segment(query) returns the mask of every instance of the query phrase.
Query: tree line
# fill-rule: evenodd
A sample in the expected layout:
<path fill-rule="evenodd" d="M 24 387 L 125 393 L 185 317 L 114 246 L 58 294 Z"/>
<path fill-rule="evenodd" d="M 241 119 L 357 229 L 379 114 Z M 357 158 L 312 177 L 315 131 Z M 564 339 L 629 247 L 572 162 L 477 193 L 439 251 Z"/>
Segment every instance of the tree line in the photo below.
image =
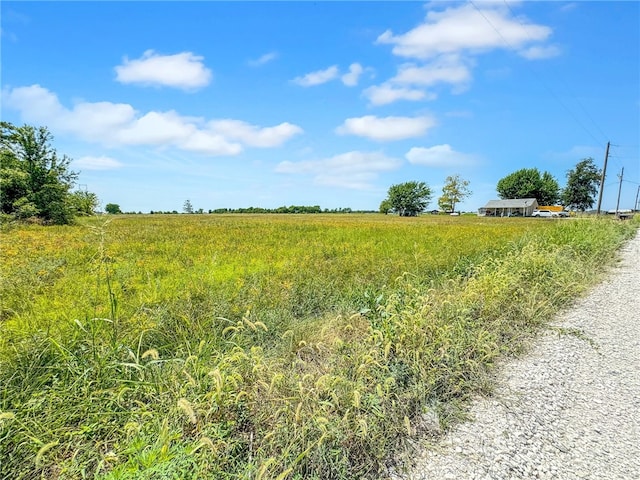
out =
<path fill-rule="evenodd" d="M 548 171 L 541 172 L 536 168 L 524 168 L 510 174 L 498 181 L 496 189 L 500 199 L 512 199 L 535 198 L 539 205 L 561 205 L 571 210 L 584 211 L 593 206 L 602 172 L 595 164 L 592 158 L 584 158 L 572 169 L 567 172 L 567 185 L 561 189 L 558 182 Z M 389 189 L 386 198 L 381 202 L 379 211 L 386 214 L 395 213 L 401 216 L 414 216 L 426 210 L 432 199 L 432 189 L 424 182 L 411 181 L 393 185 Z M 469 187 L 470 182 L 456 175 L 446 177 L 438 205 L 443 212 L 455 212 L 455 207 L 472 193 Z"/>
<path fill-rule="evenodd" d="M 0 211 L 3 216 L 20 220 L 35 218 L 46 224 L 70 224 L 76 216 L 94 214 L 100 205 L 96 194 L 83 190 L 73 190 L 79 174 L 70 169 L 71 159 L 65 155 L 60 156 L 51 145 L 53 137 L 46 127 L 18 126 L 2 121 L 1 125 L 0 142 Z M 500 199 L 536 198 L 539 205 L 551 205 L 560 204 L 572 210 L 585 211 L 593 206 L 601 173 L 591 158 L 585 158 L 567 173 L 567 184 L 561 189 L 556 179 L 547 171 L 541 173 L 537 168 L 525 168 L 512 173 L 498 181 L 496 189 Z M 395 213 L 401 216 L 414 216 L 426 210 L 432 199 L 433 191 L 425 182 L 412 181 L 390 186 L 386 197 L 380 204 L 379 211 L 386 214 Z M 438 204 L 443 212 L 455 212 L 456 206 L 472 193 L 469 187 L 470 182 L 456 174 L 446 178 Z M 259 207 L 237 208 L 221 208 L 207 211 L 211 213 L 345 213 L 357 212 L 349 208 L 321 209 L 319 205 L 309 206 L 290 205 L 272 209 Z M 118 204 L 108 203 L 105 212 L 112 214 L 122 213 Z M 203 209 L 194 210 L 188 199 L 183 206 L 184 213 L 204 213 Z M 175 211 L 150 213 L 179 213 Z"/>

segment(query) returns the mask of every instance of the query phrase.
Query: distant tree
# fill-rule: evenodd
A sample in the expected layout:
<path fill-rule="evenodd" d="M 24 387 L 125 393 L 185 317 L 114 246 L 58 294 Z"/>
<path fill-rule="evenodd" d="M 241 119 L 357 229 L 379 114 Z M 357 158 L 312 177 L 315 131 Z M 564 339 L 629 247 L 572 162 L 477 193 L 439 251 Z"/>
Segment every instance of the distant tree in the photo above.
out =
<path fill-rule="evenodd" d="M 119 205 L 117 204 L 112 203 L 108 203 L 105 207 L 105 209 L 106 213 L 111 214 L 121 214 L 122 212 Z"/>
<path fill-rule="evenodd" d="M 397 213 L 401 216 L 415 216 L 419 213 L 424 211 L 428 205 L 431 199 L 431 190 L 425 182 L 410 181 L 404 183 L 393 185 L 389 188 L 387 200 L 391 206 L 391 210 Z"/>
<path fill-rule="evenodd" d="M 560 188 L 557 181 L 549 172 L 545 172 L 541 175 L 537 168 L 530 169 L 521 169 L 505 177 L 498 182 L 496 189 L 501 199 L 536 198 L 539 205 L 552 205 L 558 202 L 560 195 Z"/>
<path fill-rule="evenodd" d="M 194 210 L 192 204 L 188 198 L 184 203 L 183 208 L 184 213 L 190 214 L 194 213 Z"/>
<path fill-rule="evenodd" d="M 466 198 L 472 193 L 468 186 L 470 182 L 459 177 L 461 176 L 457 174 L 452 176 L 448 176 L 445 181 L 442 191 L 443 193 L 438 202 L 439 207 L 443 210 L 453 212 L 457 204 Z"/>
<path fill-rule="evenodd" d="M 390 200 L 387 198 L 382 201 L 379 208 L 380 213 L 387 214 L 391 212 L 392 210 L 392 206 Z"/>
<path fill-rule="evenodd" d="M 70 201 L 76 215 L 85 216 L 89 216 L 94 215 L 99 205 L 99 199 L 95 193 L 84 191 L 77 191 L 70 194 Z"/>
<path fill-rule="evenodd" d="M 1 122 L 0 145 L 0 208 L 2 212 L 20 218 L 36 216 L 48 223 L 61 224 L 71 223 L 74 213 L 73 203 L 70 198 L 70 190 L 73 186 L 78 174 L 69 169 L 71 160 L 66 156 L 59 157 L 56 151 L 51 145 L 53 137 L 46 127 L 36 127 L 28 125 L 17 127 L 7 122 Z"/>
<path fill-rule="evenodd" d="M 567 184 L 561 195 L 563 204 L 575 210 L 584 211 L 592 207 L 595 202 L 595 197 L 598 191 L 598 187 L 601 176 L 601 170 L 597 168 L 592 158 L 585 158 L 577 164 L 575 168 L 567 171 Z"/>

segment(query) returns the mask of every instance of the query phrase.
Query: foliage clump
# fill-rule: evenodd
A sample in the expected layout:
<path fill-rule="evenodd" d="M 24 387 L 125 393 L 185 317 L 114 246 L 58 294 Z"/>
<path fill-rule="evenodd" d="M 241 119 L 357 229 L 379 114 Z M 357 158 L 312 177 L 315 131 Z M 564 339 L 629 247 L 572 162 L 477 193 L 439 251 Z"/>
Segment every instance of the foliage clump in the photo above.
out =
<path fill-rule="evenodd" d="M 602 173 L 596 166 L 592 158 L 586 158 L 579 162 L 574 169 L 567 171 L 567 183 L 562 193 L 562 198 L 563 204 L 573 209 L 580 211 L 584 211 L 592 207 L 594 203 Z"/>
<path fill-rule="evenodd" d="M 411 181 L 393 185 L 389 188 L 387 198 L 381 202 L 380 210 L 384 213 L 394 212 L 403 217 L 417 216 L 421 212 L 425 211 L 431 199 L 432 195 L 431 188 L 424 182 Z"/>
<path fill-rule="evenodd" d="M 71 159 L 64 154 L 61 158 L 51 144 L 53 137 L 46 127 L 35 127 L 28 125 L 17 127 L 7 122 L 1 122 L 0 145 L 0 212 L 17 219 L 37 218 L 48 224 L 67 224 L 73 221 L 74 216 L 92 214 L 97 205 L 97 196 L 88 192 L 71 192 L 77 178 L 78 174 L 70 169 Z"/>
<path fill-rule="evenodd" d="M 558 201 L 560 197 L 560 188 L 556 179 L 547 171 L 541 174 L 537 168 L 529 169 L 525 168 L 510 174 L 498 181 L 496 189 L 501 199 L 511 199 L 536 198 L 539 205 L 555 205 Z"/>

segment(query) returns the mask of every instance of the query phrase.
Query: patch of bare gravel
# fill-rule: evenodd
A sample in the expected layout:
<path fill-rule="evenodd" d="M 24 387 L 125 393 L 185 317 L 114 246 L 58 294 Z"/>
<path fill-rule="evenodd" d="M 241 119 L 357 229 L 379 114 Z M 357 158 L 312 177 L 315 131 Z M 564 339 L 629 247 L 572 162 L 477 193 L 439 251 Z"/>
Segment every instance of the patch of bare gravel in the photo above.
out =
<path fill-rule="evenodd" d="M 538 339 L 528 354 L 504 366 L 499 375 L 498 385 L 492 397 L 479 399 L 471 408 L 472 420 L 452 429 L 442 440 L 426 449 L 413 470 L 394 478 L 409 480 L 468 479 L 556 479 L 631 480 L 640 479 L 640 234 L 622 248 L 620 262 L 600 284 L 568 311 L 559 316 L 554 326 Z"/>

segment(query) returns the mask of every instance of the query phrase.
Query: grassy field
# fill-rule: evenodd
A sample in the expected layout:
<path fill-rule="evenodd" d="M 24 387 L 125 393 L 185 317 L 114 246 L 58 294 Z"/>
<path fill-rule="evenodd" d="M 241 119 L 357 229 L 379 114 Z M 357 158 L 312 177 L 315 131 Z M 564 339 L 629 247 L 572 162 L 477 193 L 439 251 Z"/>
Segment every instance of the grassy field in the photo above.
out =
<path fill-rule="evenodd" d="M 406 218 L 374 215 L 214 215 L 124 216 L 86 219 L 72 227 L 4 226 L 0 242 L 0 479 L 331 479 L 382 478 L 392 458 L 401 460 L 425 429 L 424 413 L 437 418 L 443 428 L 459 419 L 470 396 L 492 389 L 487 373 L 499 357 L 518 353 L 530 335 L 596 280 L 622 242 L 634 233 L 639 223 L 597 219 L 551 220 L 429 216 Z"/>

